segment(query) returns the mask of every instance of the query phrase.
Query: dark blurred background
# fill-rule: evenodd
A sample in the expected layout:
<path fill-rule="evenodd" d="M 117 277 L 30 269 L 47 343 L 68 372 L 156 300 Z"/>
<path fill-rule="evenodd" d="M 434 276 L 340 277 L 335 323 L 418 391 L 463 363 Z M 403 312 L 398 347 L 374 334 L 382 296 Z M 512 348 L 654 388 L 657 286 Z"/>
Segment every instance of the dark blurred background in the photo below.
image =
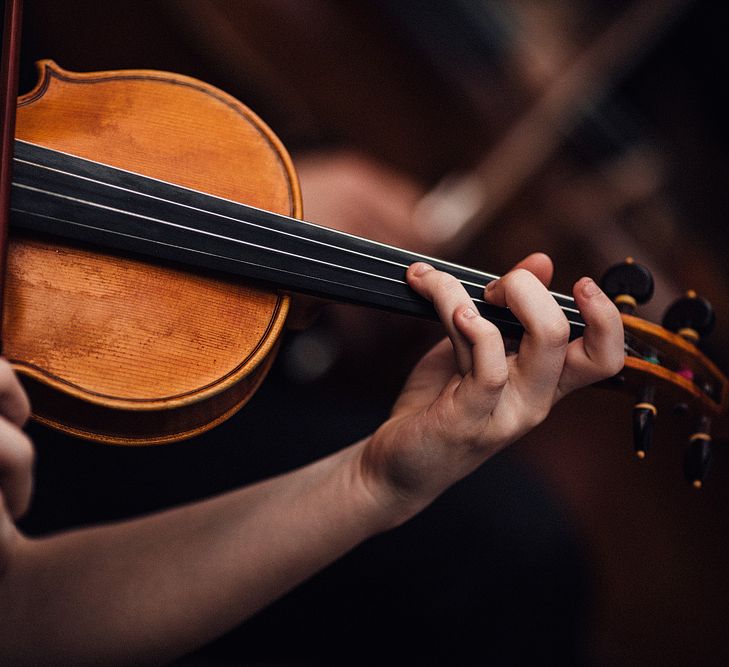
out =
<path fill-rule="evenodd" d="M 418 233 L 410 245 L 489 271 L 502 272 L 527 253 L 542 249 L 556 260 L 554 288 L 565 293 L 581 274 L 597 275 L 629 254 L 653 270 L 657 295 L 640 313 L 656 321 L 671 301 L 692 287 L 716 308 L 717 328 L 702 346 L 722 369 L 729 370 L 729 310 L 728 157 L 729 74 L 722 3 L 676 0 L 602 3 L 588 0 L 462 0 L 336 3 L 329 0 L 165 0 L 124 2 L 30 0 L 26 1 L 20 90 L 27 91 L 35 84 L 34 60 L 47 57 L 74 71 L 138 68 L 170 70 L 201 78 L 245 101 L 274 128 L 302 167 L 305 213 L 319 204 L 307 199 L 306 167 L 322 155 L 357 154 L 418 186 L 421 192 L 411 218 Z M 580 581 L 580 628 L 571 633 L 579 659 L 592 664 L 726 664 L 729 658 L 728 518 L 729 454 L 719 443 L 707 487 L 698 493 L 683 482 L 680 463 L 690 425 L 671 415 L 660 419 L 654 452 L 646 462 L 631 457 L 630 397 L 591 388 L 565 400 L 543 426 L 495 462 L 493 486 L 514 502 L 501 510 L 530 514 L 530 503 L 547 503 L 567 532 Z M 289 336 L 269 386 L 233 422 L 200 441 L 147 452 L 123 450 L 101 453 L 94 446 L 34 430 L 40 448 L 38 496 L 26 528 L 36 532 L 134 514 L 203 495 L 304 462 L 373 428 L 384 415 L 409 366 L 438 334 L 436 327 L 340 307 L 326 311 L 309 331 Z M 293 452 L 259 443 L 275 436 L 255 422 L 288 420 L 283 441 L 305 443 Z M 256 466 L 220 442 L 239 439 L 244 427 Z M 540 526 L 515 520 L 521 531 L 538 531 Z M 726 424 L 716 424 L 717 438 L 726 437 Z M 518 606 L 508 622 L 519 624 Z M 307 437 L 320 428 L 329 435 Z M 378 238 L 376 222 L 367 233 Z M 524 642 L 539 641 L 525 631 Z M 311 405 L 323 405 L 321 418 Z"/>

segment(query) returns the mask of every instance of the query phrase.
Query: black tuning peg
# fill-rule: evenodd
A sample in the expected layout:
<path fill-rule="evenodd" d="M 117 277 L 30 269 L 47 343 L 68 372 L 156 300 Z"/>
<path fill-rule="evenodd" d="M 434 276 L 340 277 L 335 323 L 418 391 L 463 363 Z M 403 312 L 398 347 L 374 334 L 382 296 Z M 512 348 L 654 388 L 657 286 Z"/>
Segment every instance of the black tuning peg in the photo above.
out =
<path fill-rule="evenodd" d="M 680 335 L 691 342 L 696 343 L 713 329 L 715 322 L 715 316 L 711 304 L 705 299 L 697 296 L 694 291 L 690 289 L 685 296 L 675 301 L 668 309 L 663 318 L 663 327 Z"/>
<path fill-rule="evenodd" d="M 684 470 L 687 481 L 696 489 L 702 488 L 707 476 L 711 462 L 712 456 L 712 439 L 709 433 L 710 421 L 708 417 L 702 417 L 699 422 L 698 429 L 689 437 L 689 445 L 685 453 L 684 466 Z"/>
<path fill-rule="evenodd" d="M 657 415 L 657 409 L 653 403 L 653 390 L 644 392 L 642 399 L 633 406 L 633 432 L 634 450 L 638 458 L 644 459 L 652 443 L 654 429 L 655 419 Z"/>
<path fill-rule="evenodd" d="M 635 311 L 637 304 L 645 303 L 652 297 L 654 289 L 654 282 L 651 274 L 647 268 L 635 262 L 632 257 L 628 257 L 624 262 L 610 267 L 604 275 L 600 283 L 603 290 L 615 303 L 621 312 L 631 314 Z"/>
<path fill-rule="evenodd" d="M 644 459 L 652 443 L 654 430 L 655 419 L 657 415 L 657 409 L 654 404 L 655 394 L 655 387 L 644 387 L 640 393 L 637 401 L 633 407 L 633 434 L 634 450 L 638 459 Z"/>
<path fill-rule="evenodd" d="M 691 483 L 694 488 L 701 489 L 707 476 L 711 461 L 712 456 L 711 449 L 711 437 L 703 433 L 701 437 L 693 436 L 686 451 L 684 463 L 684 468 L 686 479 Z"/>

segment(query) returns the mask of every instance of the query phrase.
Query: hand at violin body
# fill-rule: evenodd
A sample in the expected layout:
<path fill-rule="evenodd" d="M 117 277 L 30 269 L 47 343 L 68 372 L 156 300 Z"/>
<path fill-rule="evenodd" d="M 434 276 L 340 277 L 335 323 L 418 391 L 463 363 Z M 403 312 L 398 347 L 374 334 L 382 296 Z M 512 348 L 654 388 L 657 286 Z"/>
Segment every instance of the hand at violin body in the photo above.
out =
<path fill-rule="evenodd" d="M 30 413 L 29 403 L 24 391 L 7 361 L 0 359 L 0 577 L 5 570 L 18 534 L 14 522 L 28 509 L 32 486 L 33 447 L 29 439 L 21 430 Z"/>
<path fill-rule="evenodd" d="M 522 323 L 525 331 L 517 354 L 506 355 L 500 332 L 479 315 L 459 281 L 424 264 L 414 264 L 407 272 L 410 287 L 433 302 L 450 336 L 432 349 L 414 369 L 393 410 L 391 418 L 377 430 L 362 452 L 362 478 L 373 494 L 392 508 L 397 521 L 404 520 L 424 507 L 441 492 L 542 421 L 559 398 L 576 389 L 616 374 L 623 366 L 623 328 L 618 311 L 592 280 L 584 277 L 574 285 L 574 297 L 587 326 L 583 337 L 568 343 L 569 325 L 563 313 L 544 285 L 552 275 L 551 261 L 540 253 L 529 257 L 485 291 L 485 299 L 494 305 L 508 306 Z"/>

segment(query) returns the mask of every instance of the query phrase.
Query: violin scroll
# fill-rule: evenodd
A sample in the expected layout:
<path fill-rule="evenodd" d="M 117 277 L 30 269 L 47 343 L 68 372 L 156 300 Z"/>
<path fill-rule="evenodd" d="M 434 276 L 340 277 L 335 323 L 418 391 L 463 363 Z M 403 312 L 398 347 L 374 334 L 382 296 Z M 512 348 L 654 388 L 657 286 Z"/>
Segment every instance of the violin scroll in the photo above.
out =
<path fill-rule="evenodd" d="M 710 430 L 712 418 L 726 412 L 729 405 L 729 380 L 697 347 L 701 339 L 712 330 L 715 318 L 710 303 L 691 290 L 669 307 L 660 326 L 637 317 L 634 313 L 638 304 L 647 302 L 653 294 L 653 280 L 648 269 L 629 258 L 624 262 L 613 266 L 606 273 L 601 283 L 604 290 L 613 300 L 621 311 L 625 330 L 625 367 L 617 379 L 635 398 L 633 409 L 633 438 L 636 457 L 645 459 L 651 445 L 658 413 L 666 409 L 687 414 L 694 422 L 684 460 L 684 472 L 687 479 L 695 488 L 701 488 L 705 481 L 711 460 L 711 440 Z"/>

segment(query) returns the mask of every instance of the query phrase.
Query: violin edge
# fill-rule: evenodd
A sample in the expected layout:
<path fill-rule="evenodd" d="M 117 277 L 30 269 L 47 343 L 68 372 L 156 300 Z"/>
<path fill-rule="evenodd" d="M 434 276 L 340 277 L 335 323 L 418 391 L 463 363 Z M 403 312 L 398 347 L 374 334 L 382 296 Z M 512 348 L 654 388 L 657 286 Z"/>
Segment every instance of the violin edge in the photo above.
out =
<path fill-rule="evenodd" d="M 264 358 L 261 365 L 224 391 L 176 408 L 165 406 L 156 409 L 132 410 L 124 406 L 111 406 L 102 402 L 94 403 L 74 399 L 67 393 L 49 392 L 46 384 L 23 372 L 23 368 L 16 368 L 33 407 L 31 418 L 42 425 L 70 436 L 106 445 L 125 446 L 152 446 L 170 444 L 190 439 L 203 434 L 226 421 L 246 405 L 265 379 L 276 356 L 277 349 Z"/>
<path fill-rule="evenodd" d="M 6 351 L 30 394 L 34 405 L 34 418 L 47 426 L 84 439 L 120 445 L 160 444 L 186 439 L 202 433 L 219 424 L 243 407 L 263 380 L 274 359 L 289 309 L 290 296 L 282 292 L 275 292 L 275 304 L 262 341 L 239 365 L 229 367 L 216 380 L 186 392 L 163 392 L 141 400 L 95 391 L 65 380 L 64 376 L 33 366 L 33 357 L 13 355 L 11 348 Z M 24 112 L 34 107 L 53 87 L 54 82 L 87 84 L 109 82 L 122 83 L 127 80 L 144 85 L 158 83 L 172 84 L 180 90 L 200 92 L 220 108 L 226 107 L 249 124 L 258 136 L 260 145 L 267 145 L 272 159 L 278 166 L 270 179 L 278 179 L 287 195 L 279 204 L 286 209 L 281 212 L 300 219 L 302 215 L 302 201 L 300 187 L 293 162 L 282 143 L 268 125 L 242 102 L 213 86 L 189 76 L 155 70 L 117 70 L 77 73 L 63 69 L 51 59 L 37 61 L 39 76 L 35 87 L 18 98 L 19 111 Z M 25 138 L 21 128 L 17 137 Z"/>

